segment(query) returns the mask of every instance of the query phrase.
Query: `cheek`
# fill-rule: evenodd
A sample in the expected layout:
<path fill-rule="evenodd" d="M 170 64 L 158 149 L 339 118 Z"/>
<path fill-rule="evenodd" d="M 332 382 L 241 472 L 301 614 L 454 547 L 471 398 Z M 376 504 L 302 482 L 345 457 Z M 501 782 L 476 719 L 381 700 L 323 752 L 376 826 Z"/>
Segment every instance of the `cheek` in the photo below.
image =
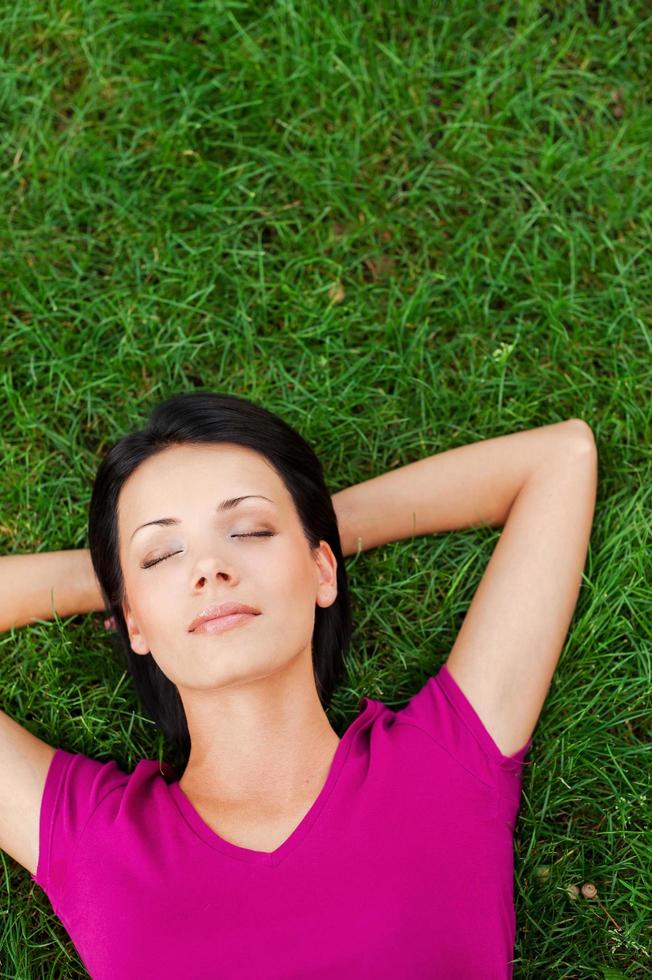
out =
<path fill-rule="evenodd" d="M 179 589 L 171 590 L 169 586 L 165 589 L 159 585 L 147 590 L 147 594 L 139 597 L 136 605 L 138 620 L 142 625 L 149 636 L 167 636 L 176 635 L 186 626 L 185 619 L 192 619 L 192 607 L 187 601 L 185 605 L 174 594 L 180 595 Z"/>
<path fill-rule="evenodd" d="M 295 554 L 293 566 L 287 569 L 287 573 L 284 577 L 281 604 L 288 627 L 295 636 L 306 633 L 310 636 L 313 630 L 316 610 L 317 583 L 315 565 L 309 558 L 297 560 Z"/>
<path fill-rule="evenodd" d="M 301 602 L 310 605 L 311 599 L 316 593 L 316 575 L 315 566 L 310 557 L 299 553 L 295 550 L 288 556 L 283 568 L 283 591 L 289 604 Z"/>

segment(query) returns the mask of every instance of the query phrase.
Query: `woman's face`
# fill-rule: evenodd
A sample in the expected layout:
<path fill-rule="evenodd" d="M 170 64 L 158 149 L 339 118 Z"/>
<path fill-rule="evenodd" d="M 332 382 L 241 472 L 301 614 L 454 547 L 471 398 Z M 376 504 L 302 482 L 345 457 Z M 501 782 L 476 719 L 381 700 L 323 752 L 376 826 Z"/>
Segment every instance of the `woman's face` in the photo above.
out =
<path fill-rule="evenodd" d="M 122 606 L 134 652 L 151 654 L 162 671 L 178 688 L 198 691 L 246 684 L 283 669 L 294 658 L 310 651 L 315 619 L 315 604 L 328 608 L 337 598 L 336 559 L 326 541 L 311 553 L 290 494 L 269 462 L 253 450 L 234 444 L 173 445 L 144 461 L 123 485 L 118 502 L 119 551 L 126 596 Z M 237 627 L 215 634 L 188 631 L 192 622 L 207 606 L 228 601 L 242 602 L 260 611 Z M 258 494 L 233 506 L 220 510 L 223 500 Z M 179 521 L 172 526 L 142 525 L 169 517 Z M 269 532 L 270 536 L 242 537 L 256 532 Z M 161 558 L 149 568 L 142 566 Z"/>

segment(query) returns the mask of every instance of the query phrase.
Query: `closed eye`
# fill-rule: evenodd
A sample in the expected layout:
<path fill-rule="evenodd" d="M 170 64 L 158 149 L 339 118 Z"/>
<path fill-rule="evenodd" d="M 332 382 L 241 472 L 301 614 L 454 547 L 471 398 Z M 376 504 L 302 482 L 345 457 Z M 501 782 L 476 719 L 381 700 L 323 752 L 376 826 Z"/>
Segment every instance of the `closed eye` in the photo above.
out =
<path fill-rule="evenodd" d="M 251 532 L 240 534 L 235 534 L 231 537 L 245 538 L 250 537 L 273 537 L 275 532 L 265 531 L 260 532 Z M 172 556 L 181 552 L 174 552 L 176 553 L 171 553 L 144 563 L 140 566 L 144 569 L 154 566 Z"/>
<path fill-rule="evenodd" d="M 273 536 L 274 532 L 266 531 L 260 532 L 252 532 L 236 535 L 231 535 L 234 537 L 254 537 L 269 536 Z"/>

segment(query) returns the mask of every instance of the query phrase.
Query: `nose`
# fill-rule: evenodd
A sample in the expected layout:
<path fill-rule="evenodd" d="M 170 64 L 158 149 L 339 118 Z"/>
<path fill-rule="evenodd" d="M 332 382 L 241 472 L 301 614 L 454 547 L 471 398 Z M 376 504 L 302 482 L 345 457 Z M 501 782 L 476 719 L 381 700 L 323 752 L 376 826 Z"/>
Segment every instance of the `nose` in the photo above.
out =
<path fill-rule="evenodd" d="M 198 560 L 196 567 L 195 576 L 196 587 L 204 588 L 206 583 L 216 579 L 229 582 L 237 580 L 236 570 L 223 559 L 213 556 L 206 556 Z"/>

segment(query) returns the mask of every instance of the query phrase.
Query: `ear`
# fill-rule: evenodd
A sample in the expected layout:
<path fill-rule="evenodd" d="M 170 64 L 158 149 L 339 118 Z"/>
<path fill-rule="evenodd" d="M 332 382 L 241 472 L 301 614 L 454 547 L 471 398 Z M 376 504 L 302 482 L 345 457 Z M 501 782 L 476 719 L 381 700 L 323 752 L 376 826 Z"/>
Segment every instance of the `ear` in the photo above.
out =
<path fill-rule="evenodd" d="M 138 654 L 146 654 L 150 652 L 149 648 L 143 636 L 140 632 L 137 624 L 128 602 L 125 598 L 122 603 L 122 608 L 128 630 L 131 647 L 134 652 Z"/>
<path fill-rule="evenodd" d="M 337 561 L 330 546 L 326 541 L 322 540 L 314 553 L 314 557 L 317 567 L 317 589 L 316 602 L 320 607 L 327 608 L 333 604 L 337 597 Z"/>

